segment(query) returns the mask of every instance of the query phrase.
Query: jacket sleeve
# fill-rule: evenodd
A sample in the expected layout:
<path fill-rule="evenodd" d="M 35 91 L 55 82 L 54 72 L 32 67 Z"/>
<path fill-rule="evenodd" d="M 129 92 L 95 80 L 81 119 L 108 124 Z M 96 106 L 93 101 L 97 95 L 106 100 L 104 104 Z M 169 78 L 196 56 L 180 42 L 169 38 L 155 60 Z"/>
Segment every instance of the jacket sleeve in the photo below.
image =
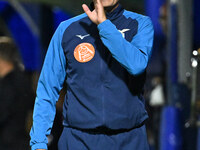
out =
<path fill-rule="evenodd" d="M 32 150 L 39 149 L 47 149 L 47 145 L 48 141 L 47 139 L 47 135 L 49 135 L 52 127 L 55 115 L 56 109 L 56 103 L 59 97 L 59 93 L 62 88 L 65 79 L 66 73 L 66 61 L 65 57 L 64 52 L 61 45 L 62 39 L 62 33 L 63 35 L 60 25 L 54 34 L 51 40 L 45 59 L 43 66 L 38 83 L 34 108 L 33 119 L 33 125 L 31 130 L 30 133 L 31 138 L 30 143 Z"/>
<path fill-rule="evenodd" d="M 141 74 L 146 69 L 151 53 L 151 51 L 153 43 L 153 38 L 154 32 L 153 28 L 152 23 L 149 17 L 144 17 L 144 18 L 139 24 L 138 31 L 136 35 L 134 37 L 131 42 L 129 42 L 125 39 L 124 39 L 122 35 L 117 29 L 115 25 L 109 20 L 107 20 L 102 23 L 98 25 L 98 28 L 101 39 L 104 44 L 109 50 L 114 58 L 123 66 L 125 67 L 130 74 L 135 75 Z"/>

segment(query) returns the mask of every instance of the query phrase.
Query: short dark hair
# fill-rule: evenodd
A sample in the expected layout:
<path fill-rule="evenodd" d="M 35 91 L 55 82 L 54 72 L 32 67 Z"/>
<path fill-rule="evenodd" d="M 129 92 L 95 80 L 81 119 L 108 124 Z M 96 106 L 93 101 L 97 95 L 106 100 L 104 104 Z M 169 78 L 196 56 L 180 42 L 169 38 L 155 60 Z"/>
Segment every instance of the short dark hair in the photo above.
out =
<path fill-rule="evenodd" d="M 16 45 L 12 39 L 8 37 L 2 36 L 4 37 L 0 37 L 0 59 L 1 59 L 8 62 L 12 63 L 17 66 L 21 63 L 21 59 L 20 55 L 18 51 L 18 49 Z"/>

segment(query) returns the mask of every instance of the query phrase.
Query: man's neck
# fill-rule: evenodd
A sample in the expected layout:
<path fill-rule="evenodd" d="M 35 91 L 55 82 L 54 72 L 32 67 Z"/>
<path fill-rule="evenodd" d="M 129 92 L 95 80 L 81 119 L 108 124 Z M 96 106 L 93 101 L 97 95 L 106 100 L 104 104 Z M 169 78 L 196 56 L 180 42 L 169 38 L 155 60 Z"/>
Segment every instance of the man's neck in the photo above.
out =
<path fill-rule="evenodd" d="M 118 1 L 115 5 L 108 7 L 104 7 L 106 13 L 108 13 L 112 12 L 119 6 L 119 2 Z"/>
<path fill-rule="evenodd" d="M 104 7 L 105 12 L 108 13 L 112 12 L 113 11 L 119 6 L 119 2 L 118 1 L 115 5 L 108 7 Z M 94 10 L 94 4 L 93 1 L 90 5 L 91 10 Z"/>

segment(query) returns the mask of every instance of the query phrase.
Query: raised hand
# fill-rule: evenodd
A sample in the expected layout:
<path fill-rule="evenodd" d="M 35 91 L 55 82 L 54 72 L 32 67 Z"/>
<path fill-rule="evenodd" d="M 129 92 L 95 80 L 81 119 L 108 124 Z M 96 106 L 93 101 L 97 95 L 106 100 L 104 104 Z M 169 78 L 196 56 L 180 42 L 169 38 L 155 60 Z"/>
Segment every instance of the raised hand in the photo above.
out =
<path fill-rule="evenodd" d="M 107 19 L 106 16 L 103 5 L 102 4 L 100 0 L 93 0 L 95 9 L 91 12 L 87 5 L 85 4 L 82 5 L 82 7 L 85 12 L 93 23 L 97 24 L 97 25 L 103 22 Z"/>

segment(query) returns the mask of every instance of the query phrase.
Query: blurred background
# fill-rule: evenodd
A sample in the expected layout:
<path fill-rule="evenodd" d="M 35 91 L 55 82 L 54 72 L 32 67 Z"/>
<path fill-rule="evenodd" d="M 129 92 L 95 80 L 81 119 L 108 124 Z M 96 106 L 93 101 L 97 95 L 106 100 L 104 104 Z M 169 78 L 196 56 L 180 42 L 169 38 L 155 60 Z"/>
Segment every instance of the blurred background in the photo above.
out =
<path fill-rule="evenodd" d="M 145 89 L 146 107 L 149 113 L 149 119 L 147 122 L 147 130 L 150 150 L 200 150 L 200 66 L 198 65 L 200 58 L 200 0 L 121 0 L 121 3 L 125 9 L 146 15 L 152 19 L 155 31 L 152 56 L 147 71 L 148 74 Z M 29 133 L 32 122 L 32 113 L 34 102 L 36 88 L 39 75 L 49 42 L 53 34 L 59 23 L 84 12 L 81 7 L 82 3 L 90 4 L 91 0 L 8 0 L 6 1 L 0 0 L 0 149 L 5 150 L 17 149 L 16 144 L 19 150 L 28 150 Z M 48 138 L 49 142 L 49 150 L 57 150 L 57 142 L 62 130 L 62 103 L 65 92 L 66 85 L 60 95 L 60 99 L 57 105 L 57 111 L 54 126 L 51 134 Z M 8 49 L 3 51 L 1 49 Z"/>

